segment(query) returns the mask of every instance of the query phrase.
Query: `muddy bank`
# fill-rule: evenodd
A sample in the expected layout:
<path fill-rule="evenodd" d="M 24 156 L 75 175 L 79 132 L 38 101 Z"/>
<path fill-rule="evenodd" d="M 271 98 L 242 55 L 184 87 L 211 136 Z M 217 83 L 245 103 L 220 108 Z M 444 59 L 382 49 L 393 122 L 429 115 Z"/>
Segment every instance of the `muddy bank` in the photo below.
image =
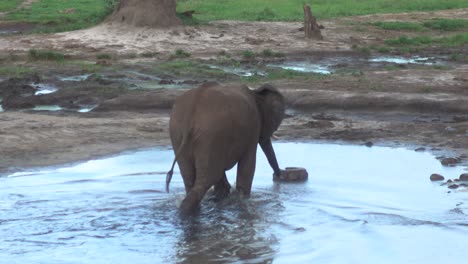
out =
<path fill-rule="evenodd" d="M 255 88 L 268 81 L 282 90 L 288 104 L 288 114 L 277 134 L 283 141 L 326 141 L 373 145 L 402 146 L 414 149 L 423 147 L 439 156 L 454 157 L 465 163 L 468 147 L 468 104 L 467 47 L 445 48 L 429 48 L 410 53 L 396 52 L 384 53 L 359 51 L 359 47 L 382 44 L 385 39 L 401 36 L 401 32 L 385 30 L 371 26 L 368 22 L 397 20 L 408 21 L 423 21 L 432 17 L 464 18 L 467 11 L 463 9 L 411 14 L 392 14 L 324 20 L 323 41 L 306 41 L 299 29 L 302 23 L 220 21 L 196 27 L 183 27 L 166 30 L 138 29 L 107 24 L 84 30 L 57 34 L 21 35 L 10 34 L 0 35 L 0 64 L 0 171 L 83 160 L 126 150 L 159 145 L 170 145 L 167 130 L 170 109 L 175 98 L 181 93 L 206 81 L 218 81 L 224 83 L 244 83 Z M 29 58 L 29 49 L 53 50 L 64 54 L 65 60 L 58 62 Z M 183 49 L 184 58 L 177 57 L 176 49 Z M 0 28 L 11 27 L 0 21 Z M 436 31 L 431 31 L 435 38 L 441 35 Z"/>

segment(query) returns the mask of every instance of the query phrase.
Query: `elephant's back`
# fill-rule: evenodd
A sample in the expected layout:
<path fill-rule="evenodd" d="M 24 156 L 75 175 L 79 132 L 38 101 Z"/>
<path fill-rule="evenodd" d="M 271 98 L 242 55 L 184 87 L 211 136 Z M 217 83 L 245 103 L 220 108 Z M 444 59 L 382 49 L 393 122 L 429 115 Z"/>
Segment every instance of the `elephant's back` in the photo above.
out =
<path fill-rule="evenodd" d="M 246 125 L 250 126 L 258 121 L 259 115 L 255 100 L 252 93 L 247 86 L 241 85 L 223 86 L 217 85 L 215 86 L 210 86 L 200 89 L 198 99 L 195 103 L 195 116 L 197 116 L 196 121 L 199 121 L 208 126 L 224 127 L 227 129 L 230 127 L 238 129 Z"/>

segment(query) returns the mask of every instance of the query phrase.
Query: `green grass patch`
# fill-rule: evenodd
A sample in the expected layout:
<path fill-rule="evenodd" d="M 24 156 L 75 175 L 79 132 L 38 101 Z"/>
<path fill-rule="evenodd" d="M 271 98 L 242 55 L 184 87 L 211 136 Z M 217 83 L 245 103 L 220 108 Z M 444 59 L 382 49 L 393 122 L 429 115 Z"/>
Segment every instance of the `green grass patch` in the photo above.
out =
<path fill-rule="evenodd" d="M 414 37 L 400 36 L 400 37 L 393 39 L 386 40 L 385 43 L 389 45 L 398 46 L 414 46 L 427 45 L 431 44 L 433 40 L 431 37 L 427 36 L 420 36 Z"/>
<path fill-rule="evenodd" d="M 35 72 L 30 68 L 29 68 L 21 66 L 0 66 L 0 76 L 3 77 L 11 78 L 14 77 L 19 78 L 32 73 Z"/>
<path fill-rule="evenodd" d="M 190 10 L 195 10 L 196 12 L 193 16 L 200 21 L 225 20 L 225 19 L 251 21 L 303 21 L 303 11 L 302 7 L 305 2 L 312 7 L 313 14 L 320 18 L 350 16 L 383 13 L 387 13 L 410 12 L 460 8 L 468 7 L 468 2 L 465 0 L 415 0 L 411 1 L 401 0 L 335 0 L 333 1 L 321 0 L 216 0 L 177 0 L 177 8 L 179 12 Z"/>
<path fill-rule="evenodd" d="M 68 61 L 69 60 L 65 61 L 65 64 L 68 64 L 79 67 L 83 73 L 96 73 L 102 70 L 103 68 L 103 66 L 95 63 L 78 60 L 74 60 Z"/>
<path fill-rule="evenodd" d="M 384 66 L 384 69 L 388 71 L 392 71 L 399 70 L 402 68 L 398 65 L 394 64 L 388 64 Z"/>
<path fill-rule="evenodd" d="M 41 0 L 32 4 L 30 8 L 22 9 L 11 12 L 6 17 L 7 20 L 22 22 L 36 23 L 42 25 L 36 30 L 39 32 L 59 32 L 80 29 L 92 26 L 102 21 L 113 9 L 118 0 L 77 0 L 73 1 L 65 0 Z"/>
<path fill-rule="evenodd" d="M 186 51 L 181 49 L 177 49 L 170 57 L 171 59 L 182 58 L 187 58 L 191 56 L 191 53 L 190 53 Z"/>
<path fill-rule="evenodd" d="M 265 49 L 261 51 L 259 55 L 263 57 L 267 57 L 265 58 L 272 57 L 284 57 L 285 55 L 283 53 L 274 51 L 270 49 Z"/>
<path fill-rule="evenodd" d="M 453 35 L 448 37 L 444 37 L 435 39 L 435 42 L 439 44 L 444 47 L 456 47 L 468 44 L 468 33 L 461 33 L 459 34 Z"/>
<path fill-rule="evenodd" d="M 23 2 L 23 0 L 3 0 L 1 1 L 0 2 L 0 12 L 4 12 L 12 10 L 18 7 L 21 2 Z"/>
<path fill-rule="evenodd" d="M 468 20 L 462 19 L 445 19 L 438 18 L 428 21 L 424 22 L 423 25 L 424 27 L 429 28 L 433 30 L 449 31 L 453 31 L 460 30 L 466 28 L 468 28 Z"/>
<path fill-rule="evenodd" d="M 244 51 L 243 51 L 241 55 L 242 55 L 243 58 L 248 59 L 252 59 L 256 57 L 257 55 L 256 53 L 250 50 L 246 50 Z"/>
<path fill-rule="evenodd" d="M 415 0 L 411 1 L 401 0 L 337 0 L 331 1 L 321 0 L 196 0 L 177 0 L 177 12 L 185 24 L 194 25 L 214 20 L 272 21 L 303 21 L 303 11 L 302 7 L 304 3 L 309 4 L 312 8 L 312 13 L 320 19 L 324 18 L 384 13 L 391 13 L 440 10 L 445 9 L 464 8 L 468 7 L 468 0 Z M 43 0 L 33 3 L 29 9 L 14 10 L 22 0 L 0 0 L 0 11 L 12 11 L 4 19 L 22 22 L 35 23 L 43 25 L 35 29 L 39 32 L 57 32 L 75 30 L 90 27 L 100 22 L 113 11 L 118 0 Z M 429 28 L 454 28 L 453 24 L 446 26 L 447 22 L 438 21 L 427 24 Z M 191 18 L 179 14 L 188 10 L 196 11 Z M 399 25 L 403 27 L 413 27 L 410 25 Z M 397 25 L 384 25 L 392 28 Z"/>
<path fill-rule="evenodd" d="M 468 33 L 462 33 L 449 36 L 445 37 L 433 38 L 426 36 L 420 36 L 409 38 L 411 37 L 404 36 L 398 37 L 400 38 L 386 40 L 385 42 L 387 45 L 396 46 L 427 46 L 432 44 L 439 45 L 443 47 L 456 47 L 464 45 L 468 43 Z"/>
<path fill-rule="evenodd" d="M 147 51 L 140 54 L 140 56 L 144 58 L 153 58 L 159 55 L 161 53 L 159 52 L 155 52 Z"/>
<path fill-rule="evenodd" d="M 417 31 L 421 31 L 425 30 L 424 26 L 419 23 L 411 22 L 402 22 L 398 21 L 386 22 L 380 21 L 382 22 L 376 22 L 371 24 L 375 26 L 386 30 L 406 30 Z"/>
<path fill-rule="evenodd" d="M 190 17 L 183 14 L 179 12 L 176 13 L 176 14 L 179 19 L 181 20 L 184 25 L 194 26 L 195 25 L 199 25 L 204 23 L 192 16 Z"/>
<path fill-rule="evenodd" d="M 30 49 L 28 52 L 28 58 L 32 60 L 41 60 L 56 61 L 60 62 L 64 60 L 65 59 L 65 55 L 62 53 L 57 52 L 48 50 L 42 50 Z"/>
<path fill-rule="evenodd" d="M 189 60 L 175 60 L 157 64 L 159 65 L 154 66 L 153 70 L 158 73 L 163 73 L 171 75 L 175 75 L 180 77 L 207 78 L 212 78 L 225 79 L 233 76 L 233 74 L 227 73 L 220 69 L 212 68 L 207 65 L 195 61 Z"/>
<path fill-rule="evenodd" d="M 100 53 L 102 54 L 97 54 L 96 57 L 98 60 L 108 60 L 112 59 L 112 56 L 110 54 L 106 53 Z"/>
<path fill-rule="evenodd" d="M 448 19 L 437 18 L 421 23 L 413 22 L 391 21 L 390 22 L 382 21 L 371 23 L 371 25 L 387 30 L 395 30 L 420 31 L 434 30 L 447 31 L 452 31 L 461 30 L 468 27 L 468 20 L 462 19 Z"/>

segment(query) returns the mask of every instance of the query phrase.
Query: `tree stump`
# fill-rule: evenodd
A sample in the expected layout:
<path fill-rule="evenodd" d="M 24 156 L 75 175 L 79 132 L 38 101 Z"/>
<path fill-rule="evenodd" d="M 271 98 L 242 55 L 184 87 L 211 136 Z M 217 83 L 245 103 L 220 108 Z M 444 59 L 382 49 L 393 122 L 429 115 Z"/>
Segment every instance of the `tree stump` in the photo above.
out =
<path fill-rule="evenodd" d="M 157 28 L 181 25 L 181 20 L 176 15 L 176 0 L 120 0 L 119 4 L 112 14 L 109 16 L 108 21 L 123 23 L 139 27 L 157 27 Z"/>
<path fill-rule="evenodd" d="M 310 38 L 322 40 L 324 38 L 321 34 L 320 26 L 317 23 L 316 19 L 312 14 L 310 6 L 306 4 L 305 3 L 303 7 L 304 11 L 304 28 L 305 36 L 306 38 Z"/>

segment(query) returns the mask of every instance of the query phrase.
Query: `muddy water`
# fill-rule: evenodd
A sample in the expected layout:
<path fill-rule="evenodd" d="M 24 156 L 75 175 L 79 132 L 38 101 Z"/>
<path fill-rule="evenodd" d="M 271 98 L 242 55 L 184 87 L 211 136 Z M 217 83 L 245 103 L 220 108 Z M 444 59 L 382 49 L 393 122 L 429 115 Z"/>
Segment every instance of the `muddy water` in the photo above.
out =
<path fill-rule="evenodd" d="M 468 256 L 465 249 L 468 235 L 468 192 L 454 191 L 429 181 L 429 174 L 436 172 L 450 178 L 457 178 L 464 168 L 444 168 L 432 155 L 405 149 L 316 144 L 279 143 L 274 146 L 282 166 L 305 166 L 309 172 L 309 182 L 292 184 L 271 182 L 271 170 L 260 152 L 251 199 L 243 199 L 234 194 L 218 204 L 205 198 L 199 215 L 195 219 L 181 221 L 177 216 L 176 206 L 184 196 L 183 184 L 178 173 L 174 177 L 169 195 L 164 192 L 165 174 L 173 157 L 172 151 L 165 149 L 150 149 L 63 167 L 55 167 L 11 174 L 0 178 L 0 260 L 7 263 L 241 263 L 462 263 Z M 232 170 L 228 176 L 231 183 L 235 180 Z"/>
<path fill-rule="evenodd" d="M 333 57 L 322 59 L 313 59 L 305 60 L 287 61 L 280 63 L 276 63 L 268 64 L 269 67 L 277 67 L 289 70 L 307 73 L 313 73 L 326 75 L 334 73 L 338 68 L 341 69 L 361 67 L 382 67 L 388 64 L 406 65 L 411 64 L 424 65 L 428 66 L 429 65 L 444 64 L 443 58 L 414 56 L 410 57 L 392 56 L 376 56 L 368 58 L 358 57 Z"/>

